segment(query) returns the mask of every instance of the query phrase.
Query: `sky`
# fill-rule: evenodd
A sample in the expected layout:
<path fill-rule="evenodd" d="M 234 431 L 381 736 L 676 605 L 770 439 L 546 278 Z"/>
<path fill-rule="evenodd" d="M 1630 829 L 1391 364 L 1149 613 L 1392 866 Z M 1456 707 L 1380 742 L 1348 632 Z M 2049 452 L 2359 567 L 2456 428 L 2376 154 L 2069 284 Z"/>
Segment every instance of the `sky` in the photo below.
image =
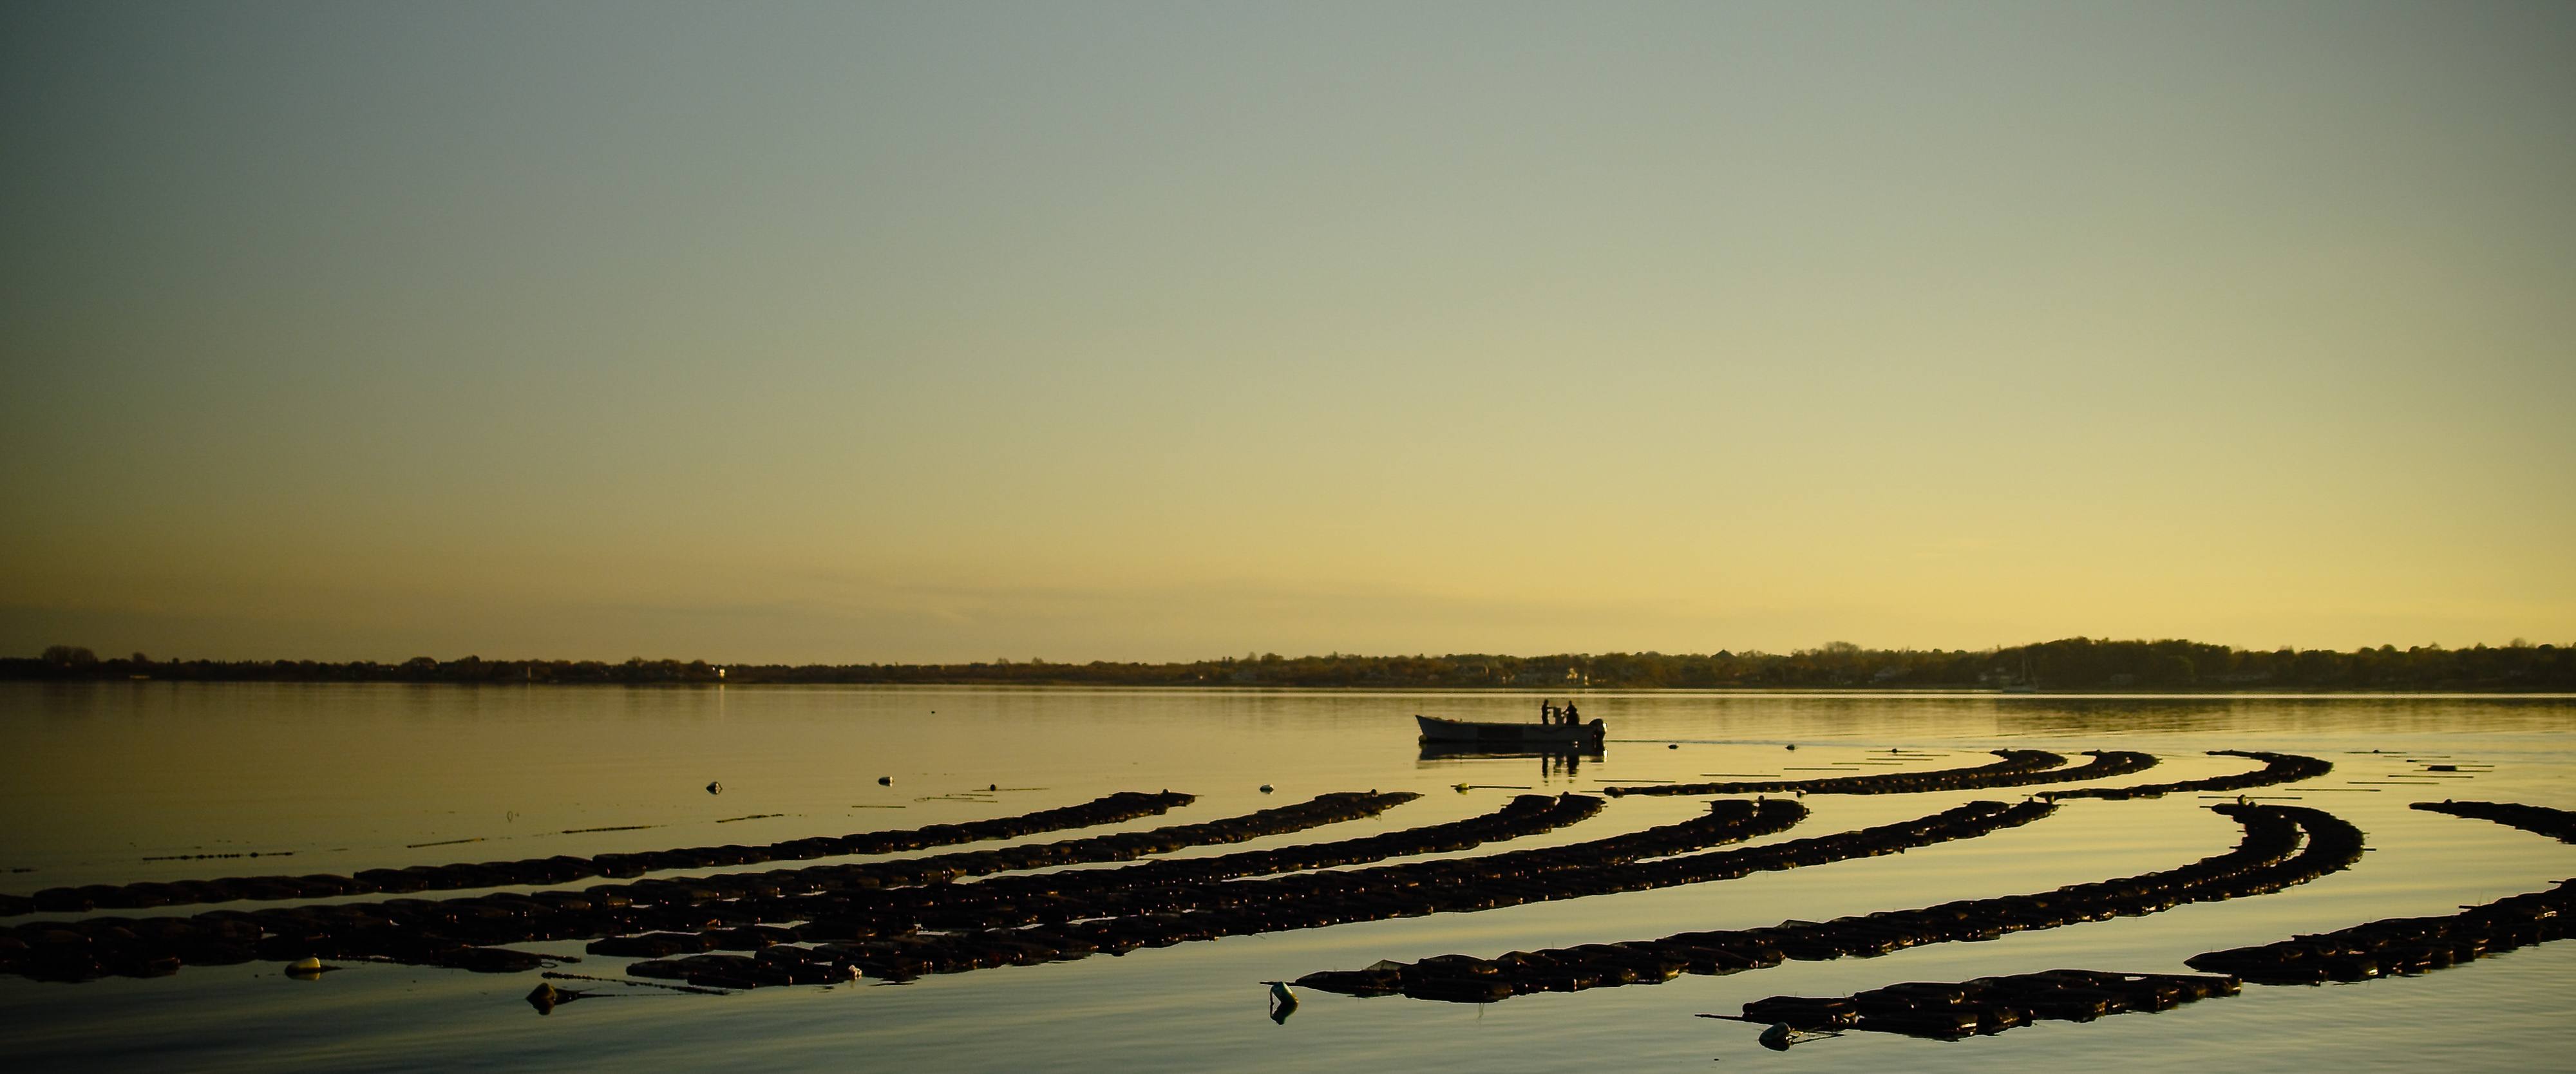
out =
<path fill-rule="evenodd" d="M 2076 635 L 2311 647 L 2576 641 L 2576 5 L 2545 3 L 656 4 L 13 2 L 0 12 L 0 655 L 67 643 L 163 658 L 699 658 L 728 661 L 1184 660 L 1233 654 L 1787 650 L 1826 643 L 1970 649 Z"/>

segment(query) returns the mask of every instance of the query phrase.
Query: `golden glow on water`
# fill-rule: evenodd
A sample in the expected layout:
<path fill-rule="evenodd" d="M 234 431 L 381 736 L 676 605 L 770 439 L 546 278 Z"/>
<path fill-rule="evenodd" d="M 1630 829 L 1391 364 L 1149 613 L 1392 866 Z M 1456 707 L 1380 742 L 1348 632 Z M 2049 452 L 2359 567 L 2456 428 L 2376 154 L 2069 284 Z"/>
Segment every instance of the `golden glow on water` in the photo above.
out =
<path fill-rule="evenodd" d="M 1251 844 L 1308 842 L 1477 815 L 1517 790 L 1451 791 L 1456 782 L 1582 791 L 1610 783 L 1868 766 L 1902 748 L 1908 768 L 1960 767 L 2000 747 L 2147 749 L 2164 763 L 2119 785 L 2242 771 L 2249 762 L 2201 754 L 2216 747 L 2282 750 L 2331 758 L 2338 770 L 2314 783 L 2270 790 L 2354 821 L 2376 847 L 2357 867 L 2278 894 L 1906 952 L 1639 987 L 1529 996 L 1481 1009 L 1313 994 L 1285 1026 L 1266 1020 L 1258 980 L 1452 952 L 1479 954 L 1867 913 L 2166 869 L 2232 846 L 2238 829 L 2189 796 L 2143 801 L 2069 800 L 2054 817 L 1980 839 L 1712 884 L 1251 937 L 874 986 L 575 1004 L 540 1020 L 515 999 L 526 979 L 363 964 L 306 984 L 261 963 L 67 987 L 0 978 L 11 1052 L 55 1069 L 556 1068 L 630 1063 L 800 1070 L 859 1053 L 878 1063 L 960 1070 L 1437 1067 L 1505 1070 L 1773 1061 L 1744 1027 L 1689 1018 L 1773 993 L 1838 994 L 1900 980 L 1945 980 L 2058 967 L 2174 971 L 2187 954 L 2490 900 L 2576 873 L 2576 848 L 2488 823 L 2405 810 L 2412 799 L 2458 797 L 2576 806 L 2569 698 L 2378 697 L 2209 699 L 1677 694 L 1585 696 L 1582 707 L 1613 728 L 1604 756 L 1569 773 L 1533 758 L 1421 759 L 1413 745 L 1412 713 L 1520 719 L 1536 699 L 1512 695 L 1036 690 L 650 689 L 8 684 L 0 702 L 20 770 L 0 791 L 0 863 L 19 869 L 8 889 L 140 879 L 321 871 L 795 838 L 1019 813 L 1126 789 L 1191 791 L 1199 803 L 1138 826 L 1226 816 L 1334 790 L 1409 789 L 1427 795 L 1380 818 Z M 2266 988 L 2161 1014 L 2036 1028 L 1951 1044 L 1857 1035 L 1792 1053 L 1802 1070 L 2056 1070 L 2113 1057 L 2144 1069 L 2346 1067 L 2511 1070 L 2576 1043 L 2562 1000 L 2576 945 L 2560 942 L 2420 977 L 2313 988 Z M 1814 816 L 1791 837 L 1909 818 L 1976 794 L 1808 797 Z M 1698 799 L 1628 797 L 1593 820 L 1518 845 L 1577 841 L 1696 814 Z M 2427 787 L 2382 785 L 2431 754 L 2496 765 L 2492 773 Z M 144 857 L 234 849 L 293 850 L 294 857 L 146 863 Z M 2426 1040 L 2425 1018 L 2474 1029 L 2476 1039 Z M 616 958 L 575 968 L 614 975 Z"/>

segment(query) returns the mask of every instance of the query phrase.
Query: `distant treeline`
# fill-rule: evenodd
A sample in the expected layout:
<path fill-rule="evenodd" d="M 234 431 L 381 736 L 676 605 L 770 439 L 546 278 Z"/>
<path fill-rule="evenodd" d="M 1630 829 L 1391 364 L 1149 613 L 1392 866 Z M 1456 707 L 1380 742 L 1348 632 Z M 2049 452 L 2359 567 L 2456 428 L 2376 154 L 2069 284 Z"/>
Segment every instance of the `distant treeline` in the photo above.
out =
<path fill-rule="evenodd" d="M 1521 657 L 1496 655 L 1283 657 L 1274 653 L 1182 663 L 1053 663 L 1040 660 L 960 664 L 761 665 L 633 659 L 624 662 L 415 658 L 401 663 L 288 661 L 155 661 L 142 654 L 103 660 L 86 648 L 56 645 L 37 658 L 0 659 L 0 678 L 534 684 L 910 684 L 1572 689 L 1577 688 L 1970 688 L 2072 690 L 2576 690 L 2576 648 L 2519 642 L 2503 647 L 2260 651 L 2179 640 L 2120 641 L 2075 638 L 1990 650 L 1873 650 L 1842 642 L 1782 655 L 1754 651 L 1705 654 L 1620 653 Z"/>

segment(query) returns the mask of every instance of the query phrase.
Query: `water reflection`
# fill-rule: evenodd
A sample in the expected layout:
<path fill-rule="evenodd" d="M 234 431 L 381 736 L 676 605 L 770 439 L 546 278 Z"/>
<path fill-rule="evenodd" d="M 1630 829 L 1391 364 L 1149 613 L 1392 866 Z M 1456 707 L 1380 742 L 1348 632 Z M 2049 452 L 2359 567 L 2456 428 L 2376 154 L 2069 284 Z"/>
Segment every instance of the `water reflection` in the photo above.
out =
<path fill-rule="evenodd" d="M 2455 696 L 2389 695 L 2370 697 L 2174 697 L 2043 697 L 1996 699 L 1992 709 L 1999 730 L 2017 734 L 2053 734 L 2467 730 L 2458 723 L 2464 709 L 2475 711 L 2478 730 L 2510 730 L 2560 726 L 2576 708 L 2576 701 L 2564 696 L 2459 698 Z"/>
<path fill-rule="evenodd" d="M 1605 755 L 1598 742 L 1581 745 L 1499 744 L 1491 743 L 1422 741 L 1420 747 L 1418 769 L 1441 767 L 1444 762 L 1506 758 L 1537 758 L 1540 762 L 1541 777 L 1544 781 L 1561 775 L 1568 778 L 1575 777 L 1583 760 L 1602 761 Z"/>
<path fill-rule="evenodd" d="M 1757 1039 L 1762 1047 L 1775 1051 L 1787 1051 L 1792 1045 L 1841 1036 L 1840 1032 L 1824 1030 L 1799 1031 L 1782 1024 L 1774 1024 L 1763 1031 Z"/>

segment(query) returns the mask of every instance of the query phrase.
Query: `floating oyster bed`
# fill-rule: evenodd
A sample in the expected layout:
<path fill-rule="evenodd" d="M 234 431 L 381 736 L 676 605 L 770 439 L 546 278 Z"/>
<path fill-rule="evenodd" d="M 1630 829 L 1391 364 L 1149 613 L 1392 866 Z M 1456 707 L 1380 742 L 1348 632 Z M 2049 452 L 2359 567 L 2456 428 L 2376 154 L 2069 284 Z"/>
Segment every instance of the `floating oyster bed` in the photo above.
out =
<path fill-rule="evenodd" d="M 1328 868 L 1428 853 L 1449 853 L 1571 825 L 1597 814 L 1604 803 L 1589 796 L 1520 795 L 1493 813 L 1455 822 L 1354 839 L 1197 858 L 1148 861 L 1121 868 L 1000 877 L 969 885 L 926 885 L 837 894 L 825 904 L 783 908 L 783 913 L 817 912 L 845 921 L 855 917 L 871 922 L 870 933 L 908 930 L 915 922 L 934 928 L 995 927 L 1113 916 L 1141 905 L 1164 911 L 1195 887 L 1233 878 Z"/>
<path fill-rule="evenodd" d="M 2254 983 L 2303 984 L 2425 972 L 2565 936 L 2570 908 L 2576 908 L 2576 880 L 2562 880 L 2551 890 L 2514 895 L 2446 916 L 2384 919 L 2323 934 L 2305 935 L 2265 945 L 2204 953 L 2185 960 L 2192 968 L 2232 974 Z"/>
<path fill-rule="evenodd" d="M 767 926 L 612 937 L 590 944 L 589 953 L 651 958 L 723 948 L 753 950 L 797 940 L 846 940 L 911 933 L 927 918 L 944 927 L 991 927 L 1114 916 L 1120 907 L 1144 906 L 1163 912 L 1187 899 L 1187 892 L 1228 877 L 1301 870 L 1409 854 L 1452 851 L 1480 843 L 1543 831 L 1592 816 L 1602 804 L 1597 798 L 1520 795 L 1494 813 L 1466 820 L 1356 839 L 1194 859 L 1157 861 L 1119 868 L 997 878 L 976 884 L 939 884 L 840 892 L 807 899 L 736 899 L 722 907 L 730 916 L 803 923 L 792 930 Z"/>
<path fill-rule="evenodd" d="M 2055 799 L 2078 798 L 2096 798 L 2117 800 L 2160 797 L 2166 793 L 2239 791 L 2315 778 L 2331 772 L 2334 765 L 2321 759 L 2291 754 L 2235 750 L 2213 750 L 2206 755 L 2245 757 L 2265 761 L 2264 767 L 2251 772 L 2186 781 L 2115 788 L 2087 788 L 2042 792 L 2042 796 Z"/>
<path fill-rule="evenodd" d="M 2035 973 L 1980 978 L 1961 982 L 1903 982 L 1842 997 L 1775 996 L 1743 1004 L 1741 1020 L 1780 1027 L 1765 1035 L 1764 1044 L 1783 1050 L 1796 1040 L 1781 1030 L 1814 1031 L 1860 1030 L 1949 1039 L 1975 1034 L 1993 1034 L 2041 1020 L 2089 1021 L 2115 1013 L 2164 1010 L 2197 999 L 2238 995 L 2242 984 L 2234 977 L 2219 975 L 2133 974 L 2058 968 Z"/>
<path fill-rule="evenodd" d="M 2444 916 L 2384 919 L 2323 934 L 2299 936 L 2272 944 L 2204 953 L 2185 960 L 2193 968 L 2233 974 L 2259 983 L 2313 983 L 2328 980 L 2355 980 L 2387 974 L 2421 972 L 2565 936 L 2576 880 L 2562 880 L 2551 890 L 2510 896 Z M 2411 808 L 2497 821 L 2518 828 L 2560 838 L 2576 824 L 2576 812 L 2508 803 L 2414 803 Z"/>
<path fill-rule="evenodd" d="M 1399 994 L 1418 999 L 1490 1002 L 1521 994 L 1668 981 L 1684 973 L 1719 974 L 1776 966 L 1785 960 L 1823 960 L 1853 955 L 1871 955 L 1933 943 L 1995 939 L 2003 934 L 2161 911 L 2187 903 L 2243 897 L 2280 890 L 2350 866 L 2362 853 L 2362 832 L 2323 811 L 2298 807 L 2227 804 L 2211 807 L 2244 825 L 2237 848 L 2175 869 L 2015 896 L 1960 901 L 1823 922 L 1789 921 L 1773 928 L 1682 933 L 1651 940 L 1508 953 L 1489 960 L 1454 954 L 1410 963 L 1380 962 L 1359 971 L 1317 971 L 1295 980 L 1301 986 L 1362 996 Z M 2025 802 L 2011 809 L 2045 811 L 2055 807 Z"/>
<path fill-rule="evenodd" d="M 2085 751 L 2093 760 L 2082 766 L 2063 768 L 2067 758 L 2047 751 L 2006 749 L 1991 751 L 2002 759 L 1990 765 L 1923 772 L 1906 772 L 1799 780 L 1773 780 L 1607 787 L 1603 792 L 1612 796 L 1777 793 L 1869 795 L 1991 789 L 2103 778 L 2141 771 L 2158 764 L 2153 755 L 2127 751 Z"/>
<path fill-rule="evenodd" d="M 2443 813 L 2468 818 L 2483 819 L 2554 838 L 2562 842 L 2576 843 L 2576 812 L 2510 803 L 2446 801 L 2437 803 L 2412 803 L 2410 809 Z"/>
<path fill-rule="evenodd" d="M 831 965 L 842 978 L 855 974 L 896 979 L 1126 951 L 1222 936 L 1316 927 L 1598 893 L 1595 886 L 1617 865 L 1777 833 L 1803 819 L 1807 810 L 1793 802 L 1722 802 L 1705 817 L 1586 843 L 1482 856 L 1228 883 L 1160 883 L 1143 867 L 1035 878 L 1030 883 L 1061 879 L 1072 884 L 1036 899 L 980 906 L 965 902 L 948 909 L 946 931 L 920 932 L 902 919 L 863 935 L 813 948 L 765 947 L 761 959 L 791 966 Z M 735 986 L 801 982 L 710 973 L 737 964 L 717 956 L 629 966 L 629 973 L 688 980 L 721 979 Z M 798 938 L 824 938 L 851 928 L 844 919 L 811 922 L 793 933 Z M 724 938 L 703 934 L 656 938 L 708 950 Z M 593 946 L 605 952 L 627 941 L 607 940 Z M 1048 923 L 1038 928 L 1016 927 L 1034 920 Z"/>
<path fill-rule="evenodd" d="M 1762 1043 L 1784 1051 L 1806 1033 L 1861 1030 L 1940 1038 L 1996 1033 L 2038 1020 L 2090 1021 L 2114 1013 L 2164 1010 L 2196 999 L 2238 995 L 2243 984 L 2291 985 L 2426 973 L 2566 936 L 2570 914 L 2576 914 L 2576 878 L 2547 890 L 2509 896 L 2450 915 L 2389 919 L 2270 944 L 2202 953 L 2184 962 L 2211 975 L 2133 974 L 2063 969 L 1950 983 L 1904 982 L 1841 997 L 1774 996 L 1744 1004 L 1738 1020 L 1772 1024 Z M 2576 824 L 2576 813 L 2511 803 L 2415 803 L 2410 808 L 2487 819 L 2552 836 Z"/>
<path fill-rule="evenodd" d="M 222 965 L 261 959 L 358 956 L 492 972 L 511 972 L 539 967 L 542 955 L 492 949 L 493 944 L 618 935 L 647 929 L 705 929 L 728 918 L 693 908 L 707 901 L 755 902 L 803 892 L 941 883 L 962 876 L 1055 865 L 1124 860 L 1199 845 L 1239 842 L 1370 816 L 1420 796 L 1408 792 L 1326 794 L 1310 801 L 1229 819 L 1129 833 L 904 860 L 596 886 L 587 890 L 508 893 L 444 900 L 407 899 L 207 912 L 187 917 L 99 917 L 21 925 L 0 936 L 0 970 L 51 980 L 85 980 L 108 974 L 151 976 L 174 972 L 181 965 Z M 1099 802 L 1124 801 L 1119 809 L 1185 804 L 1194 798 L 1165 792 L 1159 795 L 1114 795 Z M 914 832 L 878 833 L 881 845 L 922 838 L 947 840 L 966 826 L 939 826 Z"/>
<path fill-rule="evenodd" d="M 549 957 L 497 945 L 587 938 L 591 954 L 640 958 L 626 973 L 724 989 L 889 978 L 1059 960 L 1197 940 L 1711 882 L 1976 837 L 2050 815 L 2058 798 L 2142 798 L 2185 791 L 2229 791 L 2313 778 L 2333 767 L 2317 758 L 2247 751 L 2211 751 L 2264 762 L 2256 771 L 2171 783 L 2044 793 L 2023 803 L 1976 802 L 1898 823 L 1725 851 L 1711 847 L 1781 834 L 1808 816 L 1799 801 L 1722 799 L 1691 820 L 1560 846 L 1347 868 L 1392 858 L 1457 852 L 1581 823 L 1602 811 L 1599 797 L 1520 795 L 1484 816 L 1357 838 L 1107 868 L 1031 873 L 1056 866 L 1118 862 L 1377 816 L 1418 795 L 1348 792 L 1207 823 L 928 856 L 435 900 L 406 898 L 138 918 L 101 915 L 0 929 L 0 971 L 56 982 L 172 973 L 185 964 L 354 957 L 500 973 L 536 969 Z M 2172 870 L 2018 895 L 1765 928 L 1683 933 L 1654 940 L 1514 952 L 1488 960 L 1459 955 L 1310 974 L 1295 983 L 1328 991 L 1471 1002 L 1764 968 L 1791 959 L 1826 959 L 2059 926 L 2279 890 L 2352 865 L 2363 850 L 2358 829 L 2317 809 L 2238 802 L 2213 807 L 2245 828 L 2235 849 Z M 2188 960 L 2225 978 L 2062 970 L 1950 984 L 1908 983 L 1840 999 L 1773 998 L 1764 1005 L 1850 1011 L 1847 1027 L 1940 1036 L 2007 1028 L 2033 1017 L 2086 1017 L 2223 993 L 2208 981 L 2291 983 L 2416 972 L 2561 936 L 2574 882 L 2439 918 L 2396 919 Z M 47 890 L 36 898 L 0 897 L 0 912 L 431 890 L 910 850 L 1131 820 L 1191 803 L 1189 794 L 1113 794 L 1085 804 L 984 821 L 770 844 L 369 871 L 354 877 L 267 877 Z M 2045 751 L 2001 750 L 1997 763 L 1973 768 L 1808 780 L 1607 789 L 1609 794 L 1900 793 L 2071 782 L 2151 767 L 2148 754 L 2095 750 L 2081 767 Z M 2506 803 L 2444 802 L 2414 808 L 2485 818 L 2568 840 L 2576 829 L 2568 812 Z"/>
<path fill-rule="evenodd" d="M 1102 950 L 1119 953 L 1139 947 L 1442 912 L 1474 911 L 1531 902 L 1719 880 L 1973 837 L 2042 817 L 2054 808 L 2041 803 L 1975 803 L 1904 823 L 1741 850 L 1639 861 L 1687 844 L 1732 841 L 1782 830 L 1805 816 L 1805 808 L 1792 801 L 1715 803 L 1712 817 L 1588 844 L 1425 863 L 1140 894 L 1158 904 L 1156 911 L 1042 927 L 921 933 L 803 948 L 767 947 L 755 957 L 708 955 L 631 965 L 629 973 L 730 987 L 840 979 L 856 974 L 892 978 L 1075 958 Z"/>
<path fill-rule="evenodd" d="M 1081 804 L 1002 818 L 908 830 L 807 838 L 758 847 L 733 845 L 579 857 L 563 856 L 506 862 L 362 870 L 354 875 L 264 876 L 45 889 L 29 897 L 0 894 L 0 916 L 252 900 L 266 901 L 365 894 L 450 890 L 530 884 L 558 885 L 593 876 L 638 877 L 652 871 L 745 865 L 774 861 L 899 852 L 1110 824 L 1163 813 L 1195 801 L 1191 794 L 1122 792 Z"/>

